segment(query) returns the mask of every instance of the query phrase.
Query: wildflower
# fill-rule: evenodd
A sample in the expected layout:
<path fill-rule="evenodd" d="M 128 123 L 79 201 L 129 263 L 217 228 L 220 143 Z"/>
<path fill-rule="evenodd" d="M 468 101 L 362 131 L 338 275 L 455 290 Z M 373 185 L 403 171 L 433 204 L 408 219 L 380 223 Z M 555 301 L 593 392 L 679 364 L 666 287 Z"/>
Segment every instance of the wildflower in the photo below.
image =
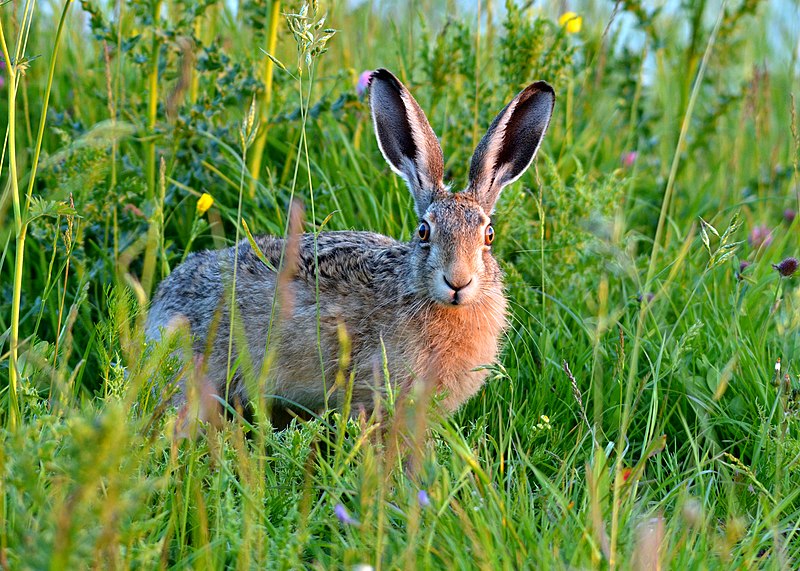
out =
<path fill-rule="evenodd" d="M 359 525 L 359 522 L 349 514 L 345 507 L 341 504 L 335 504 L 334 512 L 339 521 L 347 525 Z"/>
<path fill-rule="evenodd" d="M 359 97 L 363 96 L 366 92 L 371 80 L 373 72 L 372 70 L 364 70 L 359 76 L 356 86 L 356 92 Z"/>
<path fill-rule="evenodd" d="M 653 301 L 654 297 L 654 293 L 650 292 L 649 292 L 645 294 L 639 293 L 637 296 L 637 300 L 640 304 L 643 300 L 644 301 L 649 304 L 649 303 Z"/>
<path fill-rule="evenodd" d="M 797 258 L 791 257 L 785 259 L 778 264 L 772 264 L 773 268 L 777 270 L 782 277 L 791 277 L 797 271 L 799 262 Z"/>
<path fill-rule="evenodd" d="M 417 497 L 418 503 L 422 508 L 426 508 L 430 506 L 431 502 L 428 493 L 424 490 L 419 490 Z"/>
<path fill-rule="evenodd" d="M 762 247 L 765 248 L 769 246 L 773 239 L 771 230 L 765 225 L 756 225 L 751 231 L 748 237 L 748 242 L 750 246 L 757 249 Z"/>
<path fill-rule="evenodd" d="M 744 279 L 743 273 L 751 264 L 752 266 L 751 262 L 744 260 L 740 262 L 738 273 L 737 271 L 736 276 L 739 281 L 740 281 Z"/>
<path fill-rule="evenodd" d="M 634 151 L 630 151 L 622 155 L 621 160 L 623 166 L 628 169 L 632 168 L 638 157 L 638 152 Z"/>
<path fill-rule="evenodd" d="M 575 12 L 566 12 L 561 15 L 558 21 L 559 25 L 565 28 L 567 33 L 572 34 L 580 32 L 582 25 L 582 17 L 578 16 Z"/>
<path fill-rule="evenodd" d="M 540 421 L 534 426 L 538 430 L 551 430 L 552 428 L 549 417 L 546 415 L 540 415 L 539 419 Z"/>
<path fill-rule="evenodd" d="M 203 193 L 200 197 L 197 202 L 196 209 L 198 215 L 201 216 L 207 212 L 211 207 L 214 203 L 214 199 L 211 195 L 207 193 Z"/>
<path fill-rule="evenodd" d="M 796 211 L 790 208 L 786 208 L 783 214 L 784 221 L 788 224 L 791 224 L 794 220 L 796 216 Z"/>
<path fill-rule="evenodd" d="M 1 72 L 5 72 L 5 61 L 1 59 L 0 60 L 0 88 L 1 90 L 4 86 L 5 82 L 5 78 L 3 74 Z"/>
<path fill-rule="evenodd" d="M 147 217 L 146 216 L 143 211 L 131 203 L 128 203 L 123 206 L 123 212 L 129 212 L 134 215 L 143 218 Z"/>

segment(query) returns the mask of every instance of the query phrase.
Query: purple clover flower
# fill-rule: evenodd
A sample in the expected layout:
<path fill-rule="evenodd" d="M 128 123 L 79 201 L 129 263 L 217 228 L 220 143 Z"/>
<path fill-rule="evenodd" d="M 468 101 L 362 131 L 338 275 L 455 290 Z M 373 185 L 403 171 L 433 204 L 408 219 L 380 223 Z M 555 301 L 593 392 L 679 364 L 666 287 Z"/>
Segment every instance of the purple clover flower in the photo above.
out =
<path fill-rule="evenodd" d="M 772 242 L 773 239 L 772 232 L 767 226 L 762 224 L 754 227 L 751 231 L 748 237 L 748 242 L 750 246 L 756 249 L 768 247 Z"/>
<path fill-rule="evenodd" d="M 773 268 L 779 272 L 782 277 L 791 277 L 797 270 L 800 263 L 797 258 L 791 257 L 785 259 L 778 264 L 773 264 Z"/>
<path fill-rule="evenodd" d="M 420 489 L 417 495 L 418 504 L 423 508 L 427 508 L 431 505 L 431 501 L 429 496 L 426 490 Z"/>
<path fill-rule="evenodd" d="M 796 216 L 796 211 L 791 208 L 788 208 L 784 210 L 783 217 L 784 221 L 788 224 L 790 224 L 795 220 Z"/>
<path fill-rule="evenodd" d="M 339 521 L 347 525 L 359 525 L 359 522 L 349 514 L 346 508 L 341 504 L 335 504 L 334 512 Z"/>
<path fill-rule="evenodd" d="M 359 97 L 363 96 L 366 92 L 369 86 L 372 77 L 373 71 L 371 70 L 364 70 L 359 76 L 356 86 L 356 92 Z"/>

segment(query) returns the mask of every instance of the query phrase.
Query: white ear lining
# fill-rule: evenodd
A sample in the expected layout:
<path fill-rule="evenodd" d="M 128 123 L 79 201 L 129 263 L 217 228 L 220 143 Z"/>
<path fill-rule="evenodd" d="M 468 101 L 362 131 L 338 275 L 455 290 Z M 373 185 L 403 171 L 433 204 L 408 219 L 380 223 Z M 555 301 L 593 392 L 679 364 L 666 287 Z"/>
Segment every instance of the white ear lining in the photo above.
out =
<path fill-rule="evenodd" d="M 428 141 L 428 136 L 436 138 L 435 134 L 432 129 L 428 126 L 426 117 L 419 117 L 419 113 L 414 104 L 409 99 L 410 95 L 406 92 L 402 92 L 401 98 L 406 108 L 408 118 L 414 117 L 410 122 L 411 134 L 416 146 L 416 155 L 415 160 L 417 165 L 425 165 L 430 164 L 431 157 L 429 156 Z M 441 184 L 442 180 L 436 181 L 432 180 L 424 170 L 416 169 L 418 177 L 426 179 L 418 181 L 427 187 L 432 188 L 438 184 Z M 426 125 L 431 130 L 427 137 L 424 131 Z"/>
<path fill-rule="evenodd" d="M 503 180 L 501 188 L 506 186 L 518 180 L 530 167 L 537 155 L 549 125 L 552 115 L 549 114 L 543 126 L 541 135 L 538 140 L 529 161 L 527 163 L 520 171 L 517 175 L 504 181 L 500 175 L 500 170 L 495 177 L 495 180 Z M 508 165 L 506 170 L 510 170 L 510 165 Z M 505 136 L 505 129 L 504 134 Z"/>
<path fill-rule="evenodd" d="M 378 121 L 375 112 L 375 107 L 370 104 L 370 113 L 373 127 L 373 131 L 380 151 L 392 171 L 406 180 L 406 174 L 399 169 L 397 167 L 389 158 L 389 154 L 384 146 L 382 138 L 380 135 L 378 127 Z"/>
<path fill-rule="evenodd" d="M 442 186 L 443 162 L 440 145 L 424 113 L 405 86 L 387 70 L 381 69 L 374 73 L 371 88 L 375 90 L 370 102 L 373 129 L 380 149 L 393 172 L 399 175 L 406 181 L 417 205 L 417 210 L 424 210 Z"/>
<path fill-rule="evenodd" d="M 468 192 L 481 203 L 486 211 L 492 211 L 502 189 L 520 178 L 532 164 L 538 152 L 551 120 L 555 97 L 552 87 L 545 82 L 536 82 L 531 84 L 513 98 L 495 119 L 484 137 L 476 147 L 470 167 L 470 176 L 467 188 L 464 192 Z M 523 102 L 526 108 L 520 107 Z"/>
<path fill-rule="evenodd" d="M 497 178 L 497 173 L 492 177 L 492 172 L 498 169 L 497 161 L 505 136 L 508 121 L 516 108 L 520 96 L 517 96 L 508 104 L 498 125 L 495 132 L 492 135 L 478 180 L 483 184 L 494 185 Z"/>

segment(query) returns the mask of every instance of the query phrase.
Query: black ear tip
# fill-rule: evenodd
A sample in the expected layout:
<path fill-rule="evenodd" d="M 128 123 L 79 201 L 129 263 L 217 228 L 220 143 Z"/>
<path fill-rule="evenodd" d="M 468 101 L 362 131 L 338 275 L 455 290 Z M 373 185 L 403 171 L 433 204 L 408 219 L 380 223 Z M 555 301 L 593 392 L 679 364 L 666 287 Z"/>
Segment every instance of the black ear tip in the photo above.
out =
<path fill-rule="evenodd" d="M 384 68 L 377 68 L 372 74 L 372 78 L 378 78 L 386 80 L 395 77 L 391 72 Z"/>
<path fill-rule="evenodd" d="M 545 81 L 536 81 L 525 88 L 521 94 L 521 99 L 527 99 L 532 96 L 540 94 L 548 95 L 554 102 L 555 98 L 555 92 L 552 86 Z"/>
<path fill-rule="evenodd" d="M 402 85 L 400 82 L 391 72 L 384 68 L 378 68 L 372 73 L 370 78 L 369 85 L 372 86 L 375 81 L 380 81 L 385 82 L 394 87 L 397 91 L 401 91 Z"/>

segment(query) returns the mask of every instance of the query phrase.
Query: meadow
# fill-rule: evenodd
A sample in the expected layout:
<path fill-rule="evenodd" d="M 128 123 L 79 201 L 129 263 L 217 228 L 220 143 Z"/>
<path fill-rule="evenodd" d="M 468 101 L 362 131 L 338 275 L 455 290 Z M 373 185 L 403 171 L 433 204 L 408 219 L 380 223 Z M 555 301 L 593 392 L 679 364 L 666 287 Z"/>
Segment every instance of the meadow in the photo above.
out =
<path fill-rule="evenodd" d="M 137 0 L 132 2 L 11 0 L 0 5 L 0 126 L 4 126 L 0 188 L 0 567 L 10 569 L 242 568 L 309 569 L 788 569 L 800 566 L 800 276 L 790 260 L 800 255 L 800 129 L 797 118 L 799 12 L 789 3 L 746 0 L 649 3 L 414 0 L 409 3 Z M 371 125 L 362 71 L 388 67 L 412 90 L 442 142 L 447 179 L 463 186 L 472 150 L 501 106 L 532 80 L 547 80 L 557 91 L 555 114 L 533 168 L 504 191 L 494 216 L 496 255 L 505 273 L 510 322 L 500 359 L 480 393 L 452 416 L 392 409 L 382 419 L 345 418 L 335 412 L 276 431 L 262 414 L 205 427 L 196 438 L 174 438 L 178 412 L 159 399 L 174 367 L 165 347 L 147 347 L 142 329 L 155 286 L 192 251 L 227 246 L 251 233 L 285 234 L 290 200 L 304 202 L 306 231 L 364 228 L 407 240 L 417 228 L 410 193 L 381 157 Z"/>

